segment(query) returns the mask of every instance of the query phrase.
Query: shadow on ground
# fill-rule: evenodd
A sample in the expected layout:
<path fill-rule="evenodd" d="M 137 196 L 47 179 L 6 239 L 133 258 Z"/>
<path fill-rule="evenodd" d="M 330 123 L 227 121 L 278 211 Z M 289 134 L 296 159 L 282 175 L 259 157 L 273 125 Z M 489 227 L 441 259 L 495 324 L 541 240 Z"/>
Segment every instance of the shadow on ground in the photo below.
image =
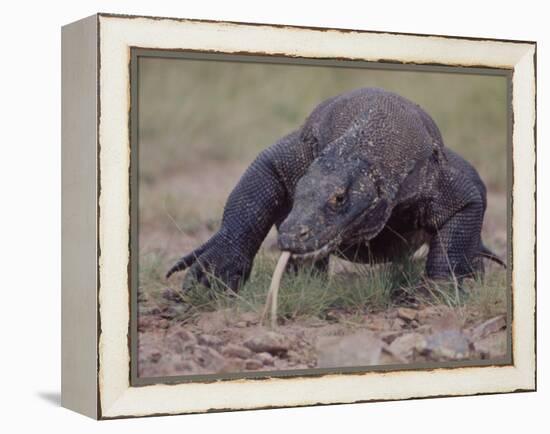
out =
<path fill-rule="evenodd" d="M 38 392 L 37 395 L 39 397 L 44 401 L 51 405 L 59 407 L 60 405 L 61 407 L 61 393 L 57 391 L 53 392 Z"/>

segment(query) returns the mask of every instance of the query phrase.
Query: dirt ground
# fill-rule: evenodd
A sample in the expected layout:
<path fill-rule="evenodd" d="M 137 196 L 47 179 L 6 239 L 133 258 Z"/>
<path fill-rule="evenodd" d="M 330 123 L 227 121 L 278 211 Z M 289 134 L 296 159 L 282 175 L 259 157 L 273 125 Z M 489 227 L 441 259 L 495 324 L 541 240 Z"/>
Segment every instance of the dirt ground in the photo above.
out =
<path fill-rule="evenodd" d="M 384 312 L 350 318 L 345 313 L 333 312 L 330 320 L 316 318 L 302 319 L 281 324 L 274 329 L 261 324 L 259 315 L 252 313 L 240 313 L 231 309 L 204 313 L 189 325 L 171 321 L 173 313 L 171 309 L 153 309 L 139 317 L 139 376 L 144 377 L 230 373 L 252 371 L 282 371 L 295 369 L 351 367 L 379 365 L 468 360 L 502 360 L 506 355 L 507 339 L 505 315 L 501 315 L 485 320 L 460 320 L 452 308 L 441 306 L 397 307 Z"/>
<path fill-rule="evenodd" d="M 294 318 L 280 318 L 278 327 L 271 329 L 257 311 L 244 310 L 236 304 L 216 311 L 193 310 L 192 316 L 184 302 L 164 296 L 180 287 L 182 275 L 167 282 L 162 276 L 174 259 L 205 241 L 214 233 L 225 197 L 244 169 L 244 164 L 223 164 L 218 167 L 213 162 L 207 170 L 188 171 L 170 174 L 161 185 L 143 185 L 143 194 L 158 197 L 161 188 L 192 201 L 200 201 L 193 209 L 198 215 L 175 215 L 165 206 L 157 205 L 158 215 L 149 210 L 143 210 L 141 215 L 140 246 L 142 257 L 139 299 L 138 332 L 138 369 L 140 377 L 216 374 L 255 371 L 283 371 L 296 369 L 364 366 L 464 360 L 503 360 L 507 351 L 507 324 L 504 288 L 497 288 L 498 297 L 454 306 L 432 300 L 397 302 L 387 309 L 361 312 L 332 309 L 319 316 L 301 316 Z M 506 257 L 506 232 L 505 195 L 492 191 L 489 196 L 489 207 L 484 228 L 484 239 L 499 255 Z M 276 257 L 275 236 L 273 232 L 264 243 L 264 248 Z M 227 179 L 221 187 L 212 174 L 222 170 Z M 488 275 L 506 273 L 502 269 L 488 264 Z M 196 223 L 183 228 L 176 222 L 183 221 Z M 201 205 L 200 197 L 208 197 L 208 204 Z M 156 246 L 163 246 L 162 254 L 157 253 Z M 345 273 L 345 266 L 336 271 Z"/>

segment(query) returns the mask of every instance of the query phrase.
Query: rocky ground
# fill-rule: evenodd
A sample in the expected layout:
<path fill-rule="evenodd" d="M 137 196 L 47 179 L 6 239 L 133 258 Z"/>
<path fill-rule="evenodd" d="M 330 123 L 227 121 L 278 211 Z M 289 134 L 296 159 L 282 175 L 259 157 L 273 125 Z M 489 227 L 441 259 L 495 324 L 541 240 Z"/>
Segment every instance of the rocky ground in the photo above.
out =
<path fill-rule="evenodd" d="M 259 309 L 244 312 L 239 306 L 211 311 L 196 311 L 190 316 L 181 304 L 159 302 L 161 293 L 168 287 L 178 288 L 181 284 L 181 274 L 168 281 L 163 276 L 177 258 L 202 244 L 215 232 L 227 195 L 246 167 L 244 162 L 202 164 L 193 170 L 164 171 L 152 180 L 142 180 L 140 192 L 140 275 L 138 329 L 138 370 L 141 377 L 211 374 L 264 371 L 283 371 L 296 369 L 380 365 L 457 360 L 499 360 L 506 356 L 508 327 L 506 318 L 505 279 L 501 279 L 492 287 L 476 290 L 480 294 L 499 294 L 500 304 L 496 306 L 489 295 L 482 304 L 480 296 L 454 307 L 436 300 L 429 304 L 407 305 L 393 302 L 389 309 L 378 309 L 367 302 L 364 307 L 372 313 L 363 313 L 332 310 L 316 315 L 280 319 L 276 329 L 260 324 Z M 506 193 L 489 189 L 489 204 L 483 230 L 484 242 L 502 257 L 506 257 Z M 275 234 L 272 230 L 264 244 L 264 249 L 277 257 L 279 252 L 274 251 Z M 490 277 L 505 271 L 488 264 Z M 289 287 L 283 287 L 280 293 L 281 297 L 288 293 Z"/>
<path fill-rule="evenodd" d="M 232 309 L 201 313 L 188 323 L 175 321 L 173 308 L 154 308 L 142 311 L 139 317 L 138 368 L 140 377 L 217 374 L 256 371 L 283 371 L 297 369 L 384 365 L 465 360 L 501 360 L 506 356 L 507 340 L 507 324 L 504 314 L 486 320 L 471 320 L 466 314 L 461 320 L 454 309 L 442 306 L 427 306 L 398 307 L 379 313 L 360 316 L 334 311 L 326 319 L 306 318 L 280 324 L 274 329 L 261 324 L 260 317 L 252 312 L 240 313 Z"/>

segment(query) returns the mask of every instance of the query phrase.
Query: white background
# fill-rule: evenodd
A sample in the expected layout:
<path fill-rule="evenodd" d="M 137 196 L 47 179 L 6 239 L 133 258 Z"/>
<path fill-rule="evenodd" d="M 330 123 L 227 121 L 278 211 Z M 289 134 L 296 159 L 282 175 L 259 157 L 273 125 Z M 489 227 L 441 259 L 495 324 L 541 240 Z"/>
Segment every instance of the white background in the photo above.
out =
<path fill-rule="evenodd" d="M 0 231 L 1 278 L 0 317 L 0 398 L 2 402 L 0 429 L 6 433 L 32 430 L 81 433 L 96 432 L 165 432 L 175 430 L 188 433 L 223 432 L 285 433 L 350 431 L 361 432 L 453 433 L 490 432 L 549 432 L 550 382 L 546 368 L 549 364 L 549 301 L 548 274 L 545 259 L 549 251 L 547 184 L 549 97 L 548 89 L 549 63 L 548 12 L 543 1 L 439 1 L 350 1 L 320 2 L 277 1 L 263 2 L 197 0 L 193 2 L 131 0 L 127 1 L 30 2 L 3 2 L 0 28 L 2 48 L 0 75 L 1 134 L 0 183 L 1 194 Z M 538 41 L 538 335 L 538 392 L 532 393 L 289 409 L 96 422 L 59 407 L 60 379 L 60 26 L 100 11 L 119 13 L 376 30 L 529 40 Z"/>

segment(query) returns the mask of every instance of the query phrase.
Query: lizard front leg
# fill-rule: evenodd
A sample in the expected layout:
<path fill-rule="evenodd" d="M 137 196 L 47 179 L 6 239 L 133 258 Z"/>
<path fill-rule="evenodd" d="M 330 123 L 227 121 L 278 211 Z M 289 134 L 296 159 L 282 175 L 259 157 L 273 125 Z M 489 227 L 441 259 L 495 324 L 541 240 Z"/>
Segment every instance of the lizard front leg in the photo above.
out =
<path fill-rule="evenodd" d="M 290 209 L 293 186 L 303 174 L 315 156 L 301 140 L 298 132 L 294 132 L 260 153 L 243 175 L 226 202 L 220 229 L 207 242 L 179 260 L 167 273 L 168 278 L 174 273 L 189 268 L 183 284 L 185 290 L 198 283 L 210 287 L 214 282 L 236 291 L 248 279 L 255 256 L 272 225 L 283 218 Z"/>
<path fill-rule="evenodd" d="M 455 170 L 451 170 L 442 177 L 438 186 L 439 193 L 434 200 L 430 218 L 432 222 L 432 238 L 426 265 L 427 277 L 434 279 L 449 280 L 453 278 L 460 280 L 465 277 L 473 277 L 477 273 L 483 273 L 483 263 L 479 255 L 482 246 L 481 237 L 481 231 L 485 207 L 482 195 L 473 182 Z"/>

